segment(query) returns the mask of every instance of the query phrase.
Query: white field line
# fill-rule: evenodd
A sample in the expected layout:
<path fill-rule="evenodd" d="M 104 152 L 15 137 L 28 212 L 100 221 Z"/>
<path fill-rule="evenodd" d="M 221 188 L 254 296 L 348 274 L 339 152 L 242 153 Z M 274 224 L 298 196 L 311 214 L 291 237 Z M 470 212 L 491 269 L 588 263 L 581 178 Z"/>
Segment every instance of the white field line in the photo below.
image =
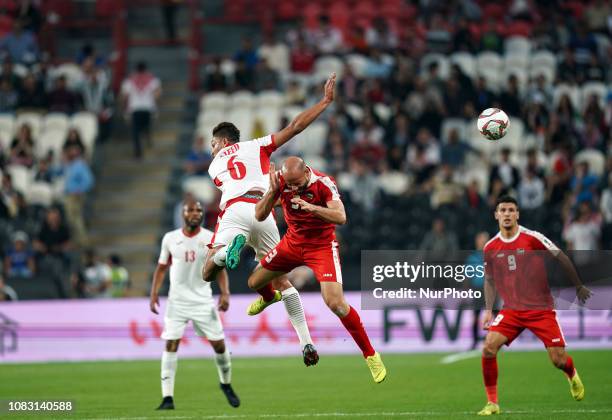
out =
<path fill-rule="evenodd" d="M 460 361 L 468 359 L 475 358 L 481 355 L 481 350 L 474 350 L 463 352 L 451 354 L 444 357 L 440 360 L 440 363 L 445 364 L 451 364 Z"/>

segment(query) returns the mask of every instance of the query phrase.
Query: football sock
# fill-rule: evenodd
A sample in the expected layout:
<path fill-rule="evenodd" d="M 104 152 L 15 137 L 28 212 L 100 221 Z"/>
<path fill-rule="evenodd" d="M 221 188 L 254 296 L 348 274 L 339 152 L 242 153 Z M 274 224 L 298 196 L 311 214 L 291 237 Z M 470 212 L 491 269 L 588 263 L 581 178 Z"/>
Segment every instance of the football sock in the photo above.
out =
<path fill-rule="evenodd" d="M 174 390 L 174 386 L 175 376 L 177 368 L 177 353 L 164 351 L 162 355 L 161 364 L 161 378 L 162 396 L 165 397 L 169 396 L 173 396 Z"/>
<path fill-rule="evenodd" d="M 485 387 L 486 394 L 489 402 L 498 403 L 497 388 L 498 369 L 496 357 L 491 358 L 487 358 L 483 356 L 482 359 L 482 368 L 483 376 Z"/>
<path fill-rule="evenodd" d="M 565 364 L 563 368 L 562 369 L 569 379 L 572 379 L 575 374 L 575 370 L 573 362 L 573 359 L 569 356 L 567 356 L 567 359 Z"/>
<path fill-rule="evenodd" d="M 310 334 L 301 300 L 298 292 L 294 287 L 290 287 L 282 292 L 282 300 L 284 303 L 286 311 L 289 317 L 290 321 L 299 337 L 300 345 L 303 347 L 308 344 L 313 344 Z"/>
<path fill-rule="evenodd" d="M 231 384 L 231 359 L 229 350 L 226 346 L 224 353 L 215 353 L 215 362 L 217 367 L 220 383 L 225 384 Z"/>
<path fill-rule="evenodd" d="M 350 333 L 354 340 L 361 350 L 364 356 L 365 357 L 374 356 L 375 351 L 371 344 L 357 311 L 351 306 L 348 314 L 344 317 L 340 319 L 346 330 Z"/>
<path fill-rule="evenodd" d="M 256 290 L 258 294 L 260 294 L 263 298 L 265 302 L 268 302 L 274 299 L 275 295 L 275 291 L 270 282 L 264 286 Z"/>
<path fill-rule="evenodd" d="M 216 265 L 221 267 L 225 267 L 227 245 L 225 245 L 217 250 L 217 251 L 213 256 L 213 261 Z"/>

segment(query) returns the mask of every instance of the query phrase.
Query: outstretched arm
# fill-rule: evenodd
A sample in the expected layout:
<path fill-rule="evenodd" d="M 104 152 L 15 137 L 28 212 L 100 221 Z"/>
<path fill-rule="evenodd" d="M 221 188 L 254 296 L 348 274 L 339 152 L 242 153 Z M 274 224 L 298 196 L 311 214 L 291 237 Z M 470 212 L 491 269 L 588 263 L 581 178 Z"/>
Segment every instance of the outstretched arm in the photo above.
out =
<path fill-rule="evenodd" d="M 278 195 L 280 180 L 280 174 L 275 169 L 274 163 L 271 163 L 269 172 L 270 182 L 270 186 L 268 190 L 261 200 L 255 204 L 255 217 L 257 221 L 262 221 L 266 219 L 271 212 L 273 208 L 277 205 L 279 200 L 277 196 Z"/>
<path fill-rule="evenodd" d="M 291 121 L 289 125 L 274 135 L 274 140 L 276 147 L 280 147 L 295 136 L 301 132 L 313 122 L 334 100 L 334 90 L 336 78 L 336 74 L 332 73 L 325 83 L 324 92 L 324 97 L 316 104 L 299 114 Z"/>

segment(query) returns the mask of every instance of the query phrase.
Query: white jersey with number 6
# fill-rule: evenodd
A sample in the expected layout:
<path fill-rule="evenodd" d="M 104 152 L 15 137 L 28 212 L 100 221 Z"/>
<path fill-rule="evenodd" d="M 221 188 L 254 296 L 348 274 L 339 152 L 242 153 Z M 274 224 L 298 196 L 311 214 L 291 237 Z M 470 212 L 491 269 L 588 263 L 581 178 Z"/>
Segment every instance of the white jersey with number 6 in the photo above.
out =
<path fill-rule="evenodd" d="M 207 246 L 213 236 L 212 232 L 206 229 L 200 228 L 193 236 L 186 235 L 182 228 L 166 233 L 163 238 L 158 263 L 165 266 L 170 266 L 170 287 L 168 299 L 171 303 L 182 305 L 201 305 L 212 299 L 211 284 L 202 280 L 202 269 L 208 250 Z"/>
<path fill-rule="evenodd" d="M 209 173 L 215 184 L 222 192 L 220 204 L 220 209 L 224 211 L 227 201 L 239 197 L 251 190 L 257 190 L 265 193 L 269 187 L 269 175 L 270 155 L 276 148 L 273 135 L 269 135 L 264 137 L 249 141 L 238 142 L 219 151 L 213 160 L 209 168 Z"/>

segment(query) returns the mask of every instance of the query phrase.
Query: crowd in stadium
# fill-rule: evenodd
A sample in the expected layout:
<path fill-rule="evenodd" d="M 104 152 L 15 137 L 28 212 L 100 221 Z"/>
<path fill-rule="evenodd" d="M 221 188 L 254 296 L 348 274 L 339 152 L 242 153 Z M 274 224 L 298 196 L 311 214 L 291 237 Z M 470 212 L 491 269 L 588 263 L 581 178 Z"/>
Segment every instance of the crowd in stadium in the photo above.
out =
<path fill-rule="evenodd" d="M 358 262 L 360 248 L 415 248 L 440 238 L 437 247 L 473 248 L 475 233 L 484 229 L 493 232 L 491 206 L 500 194 L 512 193 L 520 200 L 526 226 L 544 231 L 562 245 L 572 249 L 602 249 L 612 242 L 612 161 L 610 151 L 612 108 L 611 78 L 610 7 L 607 2 L 560 2 L 560 8 L 550 7 L 550 3 L 515 0 L 504 6 L 482 2 L 432 2 L 417 7 L 413 24 L 400 28 L 394 19 L 382 19 L 373 12 L 370 21 L 355 19 L 338 17 L 338 12 L 308 7 L 299 23 L 275 38 L 267 36 L 259 46 L 247 38 L 234 56 L 216 59 L 206 70 L 197 134 L 209 138 L 220 92 L 227 93 L 227 101 L 240 129 L 241 116 L 234 111 L 251 91 L 255 108 L 265 106 L 272 89 L 283 95 L 279 122 L 270 121 L 256 109 L 244 113 L 251 116 L 251 126 L 243 124 L 243 140 L 276 129 L 290 118 L 293 108 L 301 109 L 319 99 L 323 78 L 333 70 L 339 74 L 338 96 L 333 110 L 322 117 L 325 126 L 299 140 L 306 144 L 291 146 L 280 154 L 300 154 L 314 167 L 334 175 L 344 193 L 349 222 L 342 230 L 348 256 Z M 487 142 L 476 130 L 476 116 L 488 107 L 498 107 L 510 114 L 510 133 L 497 143 Z M 187 165 L 202 172 L 209 158 L 200 139 L 199 154 L 192 152 Z M 372 237 L 372 227 L 383 234 L 385 244 Z M 445 228 L 458 240 L 446 241 Z M 325 136 L 321 147 L 316 135 Z"/>
<path fill-rule="evenodd" d="M 104 140 L 110 135 L 113 99 L 108 68 L 91 45 L 85 45 L 79 55 L 69 62 L 58 65 L 50 60 L 48 53 L 39 48 L 39 31 L 45 18 L 35 2 L 3 2 L 0 13 L 0 171 L 2 178 L 0 197 L 0 251 L 3 256 L 0 278 L 0 297 L 12 299 L 17 297 L 15 290 L 29 290 L 38 287 L 40 278 L 55 284 L 54 295 L 64 297 L 86 297 L 120 295 L 127 286 L 127 276 L 118 255 L 109 256 L 108 263 L 97 262 L 87 234 L 84 218 L 88 194 L 96 184 L 91 166 L 96 140 Z"/>

